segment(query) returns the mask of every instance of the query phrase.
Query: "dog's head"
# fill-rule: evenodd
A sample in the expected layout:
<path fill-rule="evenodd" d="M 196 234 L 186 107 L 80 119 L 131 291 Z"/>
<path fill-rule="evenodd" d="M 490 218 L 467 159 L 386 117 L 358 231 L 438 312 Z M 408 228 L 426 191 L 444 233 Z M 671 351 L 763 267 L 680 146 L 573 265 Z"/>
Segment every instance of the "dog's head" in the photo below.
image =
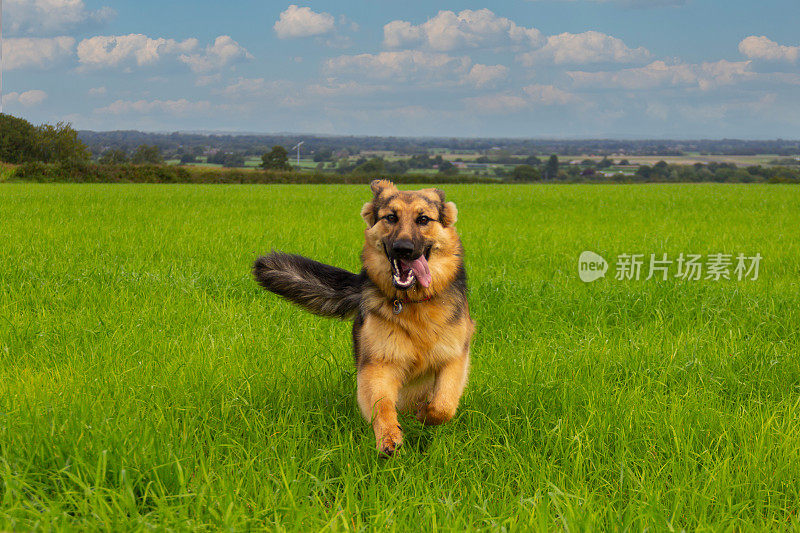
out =
<path fill-rule="evenodd" d="M 374 180 L 371 185 L 374 198 L 363 206 L 361 214 L 367 225 L 363 257 L 364 265 L 370 277 L 386 293 L 391 295 L 393 291 L 417 291 L 421 294 L 433 294 L 450 283 L 455 276 L 460 262 L 461 248 L 459 239 L 453 227 L 457 217 L 457 210 L 454 202 L 446 202 L 444 192 L 437 189 L 426 189 L 415 191 L 400 191 L 389 180 Z"/>

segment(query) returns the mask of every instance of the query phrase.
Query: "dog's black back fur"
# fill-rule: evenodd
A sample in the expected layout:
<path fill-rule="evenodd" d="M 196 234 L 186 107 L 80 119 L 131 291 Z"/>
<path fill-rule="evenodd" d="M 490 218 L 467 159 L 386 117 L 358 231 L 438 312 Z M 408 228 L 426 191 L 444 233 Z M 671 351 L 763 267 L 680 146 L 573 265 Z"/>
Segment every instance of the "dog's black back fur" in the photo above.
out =
<path fill-rule="evenodd" d="M 361 299 L 362 288 L 367 278 L 366 273 L 355 274 L 343 269 L 317 262 L 302 256 L 273 251 L 269 254 L 258 258 L 253 267 L 253 274 L 262 287 L 283 297 L 317 315 L 344 318 L 350 318 L 357 312 Z"/>

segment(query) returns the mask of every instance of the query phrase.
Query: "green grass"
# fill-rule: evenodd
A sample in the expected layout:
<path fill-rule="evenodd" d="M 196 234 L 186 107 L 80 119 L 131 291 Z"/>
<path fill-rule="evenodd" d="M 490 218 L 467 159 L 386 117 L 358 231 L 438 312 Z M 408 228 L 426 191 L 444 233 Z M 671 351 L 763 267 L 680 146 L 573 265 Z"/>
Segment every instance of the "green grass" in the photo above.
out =
<path fill-rule="evenodd" d="M 373 435 L 358 413 L 348 323 L 316 318 L 258 289 L 248 274 L 254 256 L 271 248 L 297 252 L 350 269 L 358 269 L 363 226 L 358 213 L 369 192 L 366 186 L 4 185 L 0 189 L 0 482 L 0 530 L 57 529 L 128 529 L 445 530 L 483 529 L 517 531 L 558 529 L 781 530 L 800 526 L 800 187 L 748 185 L 545 186 L 447 186 L 447 193 L 458 205 L 471 287 L 471 311 L 478 324 L 470 382 L 455 420 L 430 430 L 406 418 L 406 443 L 398 457 L 382 461 L 375 453 Z M 764 258 L 759 281 L 616 281 L 611 277 L 586 286 L 577 279 L 577 256 L 588 248 L 610 259 L 621 253 L 761 253 Z"/>

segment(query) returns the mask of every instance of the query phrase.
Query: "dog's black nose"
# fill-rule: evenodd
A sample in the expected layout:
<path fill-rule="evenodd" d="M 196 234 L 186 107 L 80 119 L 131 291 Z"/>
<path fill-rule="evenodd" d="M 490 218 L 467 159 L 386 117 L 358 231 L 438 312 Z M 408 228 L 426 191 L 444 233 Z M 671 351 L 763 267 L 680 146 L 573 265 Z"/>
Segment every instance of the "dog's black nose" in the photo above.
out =
<path fill-rule="evenodd" d="M 401 258 L 406 258 L 410 257 L 414 250 L 414 246 L 412 242 L 408 240 L 403 239 L 395 241 L 392 245 L 392 250 L 395 256 Z"/>

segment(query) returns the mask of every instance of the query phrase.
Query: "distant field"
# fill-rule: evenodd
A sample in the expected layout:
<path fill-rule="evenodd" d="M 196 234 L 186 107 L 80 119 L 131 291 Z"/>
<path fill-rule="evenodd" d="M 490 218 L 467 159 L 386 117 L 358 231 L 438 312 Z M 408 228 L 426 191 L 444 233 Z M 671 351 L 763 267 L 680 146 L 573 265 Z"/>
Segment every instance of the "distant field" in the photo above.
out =
<path fill-rule="evenodd" d="M 406 418 L 407 443 L 397 458 L 379 460 L 371 432 L 358 413 L 348 324 L 310 316 L 256 287 L 248 272 L 254 256 L 275 247 L 355 270 L 364 229 L 358 211 L 369 196 L 367 186 L 1 185 L 0 194 L 0 424 L 0 530 L 395 530 L 704 530 L 779 530 L 800 528 L 800 292 L 800 188 L 780 185 L 464 185 L 443 187 L 457 204 L 471 286 L 471 311 L 478 324 L 470 382 L 455 421 L 429 430 Z M 585 285 L 577 277 L 577 257 L 586 249 L 610 259 L 622 253 L 759 253 L 764 257 L 758 281 L 615 281 L 611 270 L 605 279 Z"/>
<path fill-rule="evenodd" d="M 614 156 L 610 158 L 618 161 L 622 159 L 626 159 L 632 164 L 643 164 L 652 165 L 662 160 L 670 164 L 687 165 L 692 165 L 696 163 L 708 163 L 712 162 L 723 163 L 731 163 L 744 167 L 754 165 L 760 165 L 765 166 L 770 164 L 770 162 L 781 157 L 774 155 L 733 156 L 717 155 L 708 155 L 704 156 L 697 154 L 692 155 L 674 156 Z M 590 159 L 598 161 L 603 157 L 593 156 L 563 156 L 569 160 L 577 160 Z"/>
<path fill-rule="evenodd" d="M 616 162 L 627 159 L 632 167 L 616 167 L 620 173 L 633 173 L 637 165 L 653 165 L 662 160 L 670 164 L 685 165 L 716 162 L 721 163 L 732 163 L 741 167 L 756 165 L 769 166 L 772 161 L 781 158 L 777 155 L 731 156 L 705 156 L 697 154 L 690 154 L 681 156 L 632 156 L 614 155 L 609 157 Z M 483 154 L 476 152 L 455 152 L 443 150 L 431 150 L 431 156 L 440 155 L 446 160 L 453 161 L 473 162 Z M 381 157 L 387 161 L 394 161 L 407 158 L 390 151 L 366 151 L 358 156 L 366 158 Z M 501 168 L 509 172 L 517 165 L 493 164 L 487 168 L 463 168 L 458 171 L 463 174 L 478 174 L 488 172 L 492 173 L 494 168 Z M 573 161 L 582 161 L 587 160 L 600 161 L 603 157 L 591 155 L 562 155 L 558 156 L 562 164 L 568 164 Z M 313 171 L 317 170 L 318 163 L 307 157 L 301 157 L 299 168 L 305 171 Z M 262 160 L 257 157 L 248 157 L 245 161 L 245 168 L 259 168 Z M 201 157 L 198 162 L 186 166 L 211 167 L 222 167 L 222 165 L 205 163 L 205 157 Z M 438 169 L 414 169 L 414 173 L 421 174 L 436 174 Z M 292 166 L 298 167 L 295 157 L 290 157 L 289 162 Z M 329 162 L 325 162 L 322 171 L 333 171 L 329 166 Z M 168 160 L 168 164 L 178 164 L 179 160 Z M 546 160 L 546 156 L 541 156 L 541 160 Z M 350 159 L 356 161 L 356 157 Z"/>

